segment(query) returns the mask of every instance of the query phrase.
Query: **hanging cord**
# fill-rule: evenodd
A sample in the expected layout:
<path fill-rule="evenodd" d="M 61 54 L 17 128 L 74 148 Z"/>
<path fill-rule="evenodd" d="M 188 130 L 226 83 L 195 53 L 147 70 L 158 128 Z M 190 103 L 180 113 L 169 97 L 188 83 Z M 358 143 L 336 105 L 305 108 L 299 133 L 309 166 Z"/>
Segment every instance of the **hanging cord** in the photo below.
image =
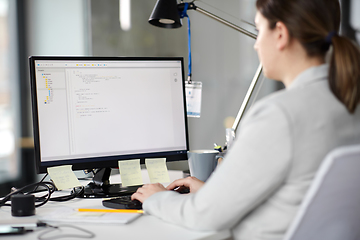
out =
<path fill-rule="evenodd" d="M 184 9 L 181 13 L 180 11 L 180 18 L 182 18 L 187 17 L 188 21 L 188 80 L 187 78 L 188 84 L 191 84 L 192 82 L 191 78 L 192 74 L 192 65 L 191 48 L 191 36 L 190 23 L 190 19 L 187 13 L 187 10 L 189 6 L 189 3 L 184 3 Z"/>

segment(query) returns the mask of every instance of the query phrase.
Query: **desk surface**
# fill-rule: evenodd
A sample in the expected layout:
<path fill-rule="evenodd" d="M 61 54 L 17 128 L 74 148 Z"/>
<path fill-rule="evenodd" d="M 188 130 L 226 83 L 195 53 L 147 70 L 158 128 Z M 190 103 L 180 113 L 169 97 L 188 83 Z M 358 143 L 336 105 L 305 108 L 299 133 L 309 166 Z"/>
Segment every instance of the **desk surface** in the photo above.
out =
<path fill-rule="evenodd" d="M 205 232 L 191 230 L 165 222 L 153 216 L 144 214 L 144 215 L 132 222 L 127 224 L 76 224 L 76 226 L 86 229 L 92 232 L 96 235 L 94 239 L 155 239 L 160 240 L 177 239 L 181 240 L 186 239 L 207 239 L 211 240 L 220 239 L 225 239 L 230 237 L 229 231 L 216 232 L 204 231 Z M 29 217 L 11 217 L 11 207 L 0 207 L 0 217 L 1 221 L 8 220 L 14 221 L 27 219 L 32 220 L 40 218 L 48 214 L 61 207 L 84 208 L 88 207 L 101 206 L 102 204 L 102 199 L 76 199 L 65 202 L 49 202 L 43 206 L 36 209 L 36 215 Z M 25 239 L 29 240 L 34 239 L 38 239 L 38 235 L 46 230 L 41 230 L 23 235 L 2 237 L 2 239 Z M 173 180 L 182 177 L 182 172 L 176 171 L 169 171 L 170 179 Z M 56 226 L 63 223 L 50 223 Z M 79 238 L 61 238 L 64 239 L 81 239 Z"/>

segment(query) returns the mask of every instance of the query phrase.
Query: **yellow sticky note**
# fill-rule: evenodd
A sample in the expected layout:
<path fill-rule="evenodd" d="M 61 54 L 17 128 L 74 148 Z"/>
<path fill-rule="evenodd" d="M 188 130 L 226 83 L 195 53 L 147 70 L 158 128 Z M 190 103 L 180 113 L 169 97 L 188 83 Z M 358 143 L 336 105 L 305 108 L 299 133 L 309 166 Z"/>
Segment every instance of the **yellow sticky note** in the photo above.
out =
<path fill-rule="evenodd" d="M 58 190 L 66 189 L 76 187 L 81 185 L 77 178 L 72 170 L 72 166 L 70 165 L 62 165 L 64 166 L 60 166 L 47 168 L 47 171 L 54 183 Z"/>
<path fill-rule="evenodd" d="M 170 182 L 170 180 L 166 164 L 166 158 L 159 158 L 155 159 L 145 159 L 145 162 L 147 170 L 149 175 L 150 181 L 152 183 L 163 183 Z"/>
<path fill-rule="evenodd" d="M 133 160 L 123 160 L 118 162 L 122 186 L 127 186 L 142 185 L 143 183 L 140 164 L 140 159 L 135 159 Z"/>

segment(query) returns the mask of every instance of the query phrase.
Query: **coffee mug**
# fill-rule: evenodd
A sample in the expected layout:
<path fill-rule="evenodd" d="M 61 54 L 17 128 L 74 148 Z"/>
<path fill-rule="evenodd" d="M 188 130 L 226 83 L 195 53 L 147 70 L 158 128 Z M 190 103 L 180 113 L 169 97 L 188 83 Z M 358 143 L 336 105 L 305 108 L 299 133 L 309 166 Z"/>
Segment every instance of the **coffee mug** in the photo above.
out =
<path fill-rule="evenodd" d="M 214 150 L 194 150 L 187 153 L 188 157 L 188 161 L 190 173 L 190 175 L 195 177 L 204 182 L 207 180 L 217 166 L 217 161 L 216 157 L 219 153 L 218 151 Z"/>

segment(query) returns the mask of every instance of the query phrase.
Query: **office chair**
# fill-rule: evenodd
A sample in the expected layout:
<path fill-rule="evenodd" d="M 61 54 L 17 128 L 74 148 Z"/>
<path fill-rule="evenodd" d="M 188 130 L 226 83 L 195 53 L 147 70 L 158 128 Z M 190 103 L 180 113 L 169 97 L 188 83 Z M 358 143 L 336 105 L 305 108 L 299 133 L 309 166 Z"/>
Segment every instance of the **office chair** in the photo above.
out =
<path fill-rule="evenodd" d="M 284 240 L 360 240 L 360 145 L 352 145 L 338 148 L 332 151 L 327 155 L 319 169 L 312 184 L 309 189 L 304 199 L 294 220 L 286 234 Z"/>

